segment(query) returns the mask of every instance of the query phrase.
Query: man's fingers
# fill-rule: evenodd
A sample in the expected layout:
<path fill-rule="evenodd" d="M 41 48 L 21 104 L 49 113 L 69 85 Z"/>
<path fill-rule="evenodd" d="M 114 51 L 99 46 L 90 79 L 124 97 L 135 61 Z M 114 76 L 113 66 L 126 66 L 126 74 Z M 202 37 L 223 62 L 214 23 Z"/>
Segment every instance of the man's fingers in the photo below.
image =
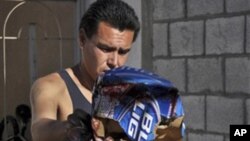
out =
<path fill-rule="evenodd" d="M 99 128 L 100 124 L 100 121 L 94 118 L 92 118 L 92 126 L 93 130 L 97 131 L 96 130 Z"/>

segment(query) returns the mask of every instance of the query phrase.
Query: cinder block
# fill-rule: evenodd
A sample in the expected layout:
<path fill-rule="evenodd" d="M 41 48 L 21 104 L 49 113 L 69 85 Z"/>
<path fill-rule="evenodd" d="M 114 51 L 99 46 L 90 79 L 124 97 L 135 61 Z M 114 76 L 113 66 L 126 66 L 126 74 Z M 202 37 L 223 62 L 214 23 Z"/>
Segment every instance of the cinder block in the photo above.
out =
<path fill-rule="evenodd" d="M 224 139 L 223 135 L 213 134 L 207 134 L 207 133 L 205 134 L 191 133 L 189 134 L 188 135 L 188 140 L 191 141 L 224 141 Z"/>
<path fill-rule="evenodd" d="M 185 95 L 180 98 L 182 98 L 185 114 L 185 118 L 184 120 L 187 128 L 192 129 L 196 129 L 205 130 L 205 100 L 204 96 L 185 96 Z"/>
<path fill-rule="evenodd" d="M 168 42 L 167 37 L 168 39 L 167 28 L 167 24 L 154 24 L 153 27 L 153 56 L 167 56 L 168 54 Z"/>
<path fill-rule="evenodd" d="M 183 0 L 154 0 L 153 2 L 154 8 L 153 15 L 153 19 L 158 20 L 167 19 L 176 18 L 180 18 L 184 17 L 184 4 Z"/>
<path fill-rule="evenodd" d="M 189 141 L 187 139 L 187 135 L 184 135 L 184 138 L 183 136 L 182 141 Z"/>
<path fill-rule="evenodd" d="M 191 21 L 187 22 L 182 22 L 174 23 L 170 25 L 170 46 L 171 52 L 173 56 L 183 56 L 188 55 L 186 56 L 197 55 L 201 55 L 203 52 L 203 31 L 204 33 L 203 26 L 203 22 L 201 21 Z"/>
<path fill-rule="evenodd" d="M 199 92 L 205 90 L 218 91 L 222 91 L 222 80 L 223 80 L 222 76 L 222 71 L 221 58 L 197 58 L 195 59 L 189 59 L 188 62 L 188 92 Z"/>
<path fill-rule="evenodd" d="M 237 58 L 227 58 L 226 61 L 226 92 L 231 92 L 229 93 L 236 92 L 241 92 L 250 94 L 250 57 L 241 57 Z"/>
<path fill-rule="evenodd" d="M 226 0 L 226 11 L 230 13 L 233 12 L 237 12 L 250 10 L 250 0 Z"/>
<path fill-rule="evenodd" d="M 215 14 L 222 13 L 223 11 L 223 0 L 188 0 L 187 5 L 187 10 L 188 16 L 193 16 L 209 14 Z"/>
<path fill-rule="evenodd" d="M 156 73 L 164 77 L 169 80 L 181 91 L 185 91 L 185 60 L 183 59 L 176 59 L 166 60 L 160 59 L 153 62 L 154 70 Z"/>
<path fill-rule="evenodd" d="M 208 96 L 206 100 L 207 104 L 207 110 L 206 117 L 207 121 L 206 126 L 207 124 L 207 130 L 209 131 L 221 133 L 229 133 L 229 130 L 230 124 L 243 124 L 244 116 L 243 112 L 244 110 L 243 105 L 243 101 L 242 99 L 234 98 L 229 98 L 217 96 Z"/>
<path fill-rule="evenodd" d="M 216 54 L 235 53 L 241 53 L 245 50 L 243 49 L 244 43 L 244 19 L 243 15 L 238 17 L 227 18 L 223 18 L 208 20 L 206 24 L 206 53 L 209 54 Z"/>
<path fill-rule="evenodd" d="M 246 40 L 246 50 L 249 54 L 250 52 L 250 15 L 248 15 L 247 18 L 247 33 L 246 37 L 247 35 Z"/>
<path fill-rule="evenodd" d="M 225 141 L 230 141 L 230 139 L 228 135 L 226 138 L 225 136 Z"/>

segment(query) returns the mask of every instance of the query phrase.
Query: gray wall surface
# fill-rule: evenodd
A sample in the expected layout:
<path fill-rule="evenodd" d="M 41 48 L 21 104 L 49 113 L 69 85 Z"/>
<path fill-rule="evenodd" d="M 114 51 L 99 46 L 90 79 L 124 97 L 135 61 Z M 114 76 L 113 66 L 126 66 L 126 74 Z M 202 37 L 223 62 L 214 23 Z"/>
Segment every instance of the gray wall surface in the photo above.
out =
<path fill-rule="evenodd" d="M 173 82 L 180 91 L 184 106 L 186 115 L 185 120 L 187 128 L 187 132 L 184 141 L 229 141 L 229 124 L 250 124 L 250 27 L 250 0 L 153 0 L 142 0 L 142 19 L 143 23 L 142 40 L 143 51 L 142 62 L 142 67 L 152 70 Z"/>
<path fill-rule="evenodd" d="M 24 104 L 29 105 L 29 95 L 31 83 L 36 79 L 49 73 L 57 71 L 61 69 L 61 67 L 68 67 L 74 65 L 74 51 L 73 46 L 76 41 L 74 37 L 75 19 L 75 13 L 76 6 L 74 1 L 57 1 L 49 0 L 41 2 L 39 1 L 27 1 L 23 4 L 19 1 L 4 1 L 0 0 L 0 75 L 0 121 L 4 115 L 9 114 L 14 115 L 17 105 Z M 12 39 L 6 38 L 5 43 L 5 50 L 4 52 L 3 39 L 3 27 L 6 20 L 5 37 L 15 37 L 18 39 Z M 3 92 L 4 86 L 4 77 L 3 73 L 4 68 L 4 64 L 6 64 L 5 83 L 5 93 Z M 11 13 L 14 7 L 20 4 L 22 4 Z M 8 21 L 7 19 L 7 15 L 10 14 Z M 3 53 L 6 54 L 3 60 Z M 59 26 L 56 21 L 56 20 L 58 20 Z M 3 63 L 5 59 L 5 63 Z"/>

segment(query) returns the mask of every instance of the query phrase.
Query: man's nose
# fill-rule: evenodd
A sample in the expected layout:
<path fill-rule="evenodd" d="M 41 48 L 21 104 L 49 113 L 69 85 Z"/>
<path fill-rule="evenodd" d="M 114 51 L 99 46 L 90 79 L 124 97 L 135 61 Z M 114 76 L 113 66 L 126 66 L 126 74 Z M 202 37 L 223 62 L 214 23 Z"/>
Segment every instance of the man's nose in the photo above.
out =
<path fill-rule="evenodd" d="M 109 54 L 108 62 L 107 60 L 107 62 L 110 69 L 118 67 L 118 52 L 116 51 L 112 52 Z"/>

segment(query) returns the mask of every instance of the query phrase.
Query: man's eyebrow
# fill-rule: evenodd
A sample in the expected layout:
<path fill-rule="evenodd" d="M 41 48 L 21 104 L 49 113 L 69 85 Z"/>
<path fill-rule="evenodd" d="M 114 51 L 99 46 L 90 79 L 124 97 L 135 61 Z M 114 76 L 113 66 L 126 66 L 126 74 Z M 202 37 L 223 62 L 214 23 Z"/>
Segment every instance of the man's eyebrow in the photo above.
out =
<path fill-rule="evenodd" d="M 109 46 L 105 44 L 99 43 L 95 46 L 97 46 L 98 49 L 99 47 L 99 49 L 108 51 L 108 52 L 117 50 L 117 48 L 115 47 Z M 124 49 L 120 47 L 119 49 L 118 47 L 118 53 L 121 54 L 125 54 L 129 52 L 131 50 L 129 49 Z"/>
<path fill-rule="evenodd" d="M 99 43 L 96 45 L 98 48 L 110 50 L 116 50 L 116 47 L 109 46 L 105 44 Z"/>

